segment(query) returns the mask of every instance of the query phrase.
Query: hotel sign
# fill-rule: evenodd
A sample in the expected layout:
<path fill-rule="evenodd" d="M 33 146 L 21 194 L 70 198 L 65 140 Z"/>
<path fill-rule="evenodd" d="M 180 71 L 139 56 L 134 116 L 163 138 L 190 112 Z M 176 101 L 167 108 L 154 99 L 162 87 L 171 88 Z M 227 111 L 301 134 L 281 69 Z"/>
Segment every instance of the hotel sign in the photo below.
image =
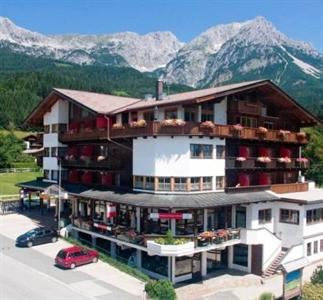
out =
<path fill-rule="evenodd" d="M 179 220 L 192 219 L 192 214 L 190 213 L 150 213 L 149 218 L 152 219 L 177 219 Z"/>

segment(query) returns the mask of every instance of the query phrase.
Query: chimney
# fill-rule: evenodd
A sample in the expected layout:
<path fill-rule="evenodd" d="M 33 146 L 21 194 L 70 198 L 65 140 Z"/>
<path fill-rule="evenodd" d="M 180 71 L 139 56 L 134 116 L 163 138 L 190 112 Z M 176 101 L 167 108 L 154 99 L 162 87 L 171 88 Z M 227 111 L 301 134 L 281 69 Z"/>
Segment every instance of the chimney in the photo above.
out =
<path fill-rule="evenodd" d="M 156 86 L 156 100 L 162 100 L 163 98 L 163 81 L 159 79 L 158 81 L 157 79 Z"/>

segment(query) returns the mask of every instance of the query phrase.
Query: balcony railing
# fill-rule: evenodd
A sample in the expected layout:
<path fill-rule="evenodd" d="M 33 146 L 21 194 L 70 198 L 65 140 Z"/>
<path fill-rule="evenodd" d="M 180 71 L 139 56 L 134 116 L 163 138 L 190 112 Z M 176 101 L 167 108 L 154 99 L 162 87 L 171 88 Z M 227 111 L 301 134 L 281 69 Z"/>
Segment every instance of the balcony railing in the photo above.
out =
<path fill-rule="evenodd" d="M 305 183 L 298 183 L 280 184 L 274 184 L 271 186 L 271 190 L 274 192 L 279 194 L 288 193 L 303 192 L 308 191 L 308 182 L 303 182 Z"/>
<path fill-rule="evenodd" d="M 267 169 L 306 169 L 309 167 L 309 163 L 307 161 L 306 163 L 297 161 L 297 158 L 292 158 L 291 157 L 290 162 L 280 162 L 280 158 L 270 158 L 270 162 L 262 162 L 258 161 L 257 157 L 251 157 L 247 158 L 244 160 L 240 160 L 235 157 L 227 157 L 226 160 L 226 169 L 262 169 L 260 170 Z"/>
<path fill-rule="evenodd" d="M 153 136 L 180 136 L 184 135 L 193 136 L 206 136 L 228 138 L 235 138 L 255 140 L 274 141 L 281 141 L 291 143 L 301 143 L 299 144 L 307 143 L 307 137 L 299 137 L 296 132 L 284 133 L 278 130 L 269 130 L 264 134 L 260 134 L 257 128 L 249 128 L 245 127 L 238 131 L 234 129 L 234 126 L 230 125 L 226 125 L 214 124 L 214 127 L 210 128 L 202 128 L 198 122 L 185 122 L 184 125 L 170 126 L 163 126 L 162 122 L 157 121 L 153 122 L 147 122 L 147 125 L 143 127 L 132 127 L 128 124 L 124 124 L 121 128 L 110 128 L 109 138 L 127 138 Z M 94 129 L 90 131 L 85 131 L 81 129 L 78 132 L 68 133 L 69 132 L 61 133 L 59 137 L 61 142 L 83 141 L 92 140 L 103 140 L 108 138 L 107 129 L 102 128 L 100 129 Z"/>
<path fill-rule="evenodd" d="M 62 166 L 65 167 L 72 167 L 91 168 L 95 168 L 114 169 L 118 169 L 122 167 L 122 165 L 120 161 L 111 159 L 107 160 L 100 160 L 98 161 L 96 157 L 91 157 L 88 159 L 78 159 L 68 160 L 66 159 L 62 160 Z"/>

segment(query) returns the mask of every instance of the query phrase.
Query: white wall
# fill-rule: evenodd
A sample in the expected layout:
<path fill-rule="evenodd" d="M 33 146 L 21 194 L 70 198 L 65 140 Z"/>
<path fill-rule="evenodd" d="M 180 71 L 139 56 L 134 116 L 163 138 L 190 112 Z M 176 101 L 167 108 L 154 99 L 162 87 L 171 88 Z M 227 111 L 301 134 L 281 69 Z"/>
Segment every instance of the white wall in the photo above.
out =
<path fill-rule="evenodd" d="M 133 175 L 154 176 L 163 176 L 167 177 L 174 176 L 182 177 L 201 176 L 225 176 L 225 159 L 194 159 L 190 158 L 190 144 L 211 144 L 215 147 L 217 145 L 224 145 L 226 141 L 215 138 L 214 139 L 193 137 L 194 138 L 184 137 L 159 137 L 155 138 L 138 138 L 133 141 Z"/>
<path fill-rule="evenodd" d="M 43 125 L 62 124 L 68 124 L 69 116 L 69 106 L 67 101 L 59 100 L 51 107 L 49 112 L 45 113 L 43 119 Z M 67 146 L 59 142 L 58 137 L 58 133 L 53 133 L 44 134 L 43 140 L 43 144 L 45 148 L 58 147 L 64 147 Z M 53 157 L 43 157 L 43 169 L 51 171 L 52 170 L 58 170 L 58 165 L 57 158 Z M 49 172 L 49 179 L 51 179 L 51 172 Z"/>
<path fill-rule="evenodd" d="M 274 227 L 275 207 L 275 203 L 271 202 L 268 202 L 264 203 L 254 203 L 250 204 L 247 208 L 247 228 L 254 229 L 265 228 L 269 230 L 270 232 L 274 232 Z M 263 224 L 259 224 L 258 215 L 259 210 L 263 210 L 264 209 L 271 209 L 272 211 L 272 215 L 271 222 Z"/>
<path fill-rule="evenodd" d="M 219 103 L 215 103 L 214 106 L 214 123 L 219 124 L 226 125 L 227 123 L 227 98 L 224 99 L 224 100 Z"/>

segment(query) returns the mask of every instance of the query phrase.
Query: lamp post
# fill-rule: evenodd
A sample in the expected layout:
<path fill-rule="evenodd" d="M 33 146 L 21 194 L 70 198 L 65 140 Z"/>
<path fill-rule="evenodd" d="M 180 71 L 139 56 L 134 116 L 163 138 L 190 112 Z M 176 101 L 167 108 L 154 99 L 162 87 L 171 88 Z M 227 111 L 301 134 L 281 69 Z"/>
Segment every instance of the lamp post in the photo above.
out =
<path fill-rule="evenodd" d="M 61 162 L 60 158 L 57 158 L 58 160 L 59 173 L 58 190 L 58 195 L 57 216 L 58 223 L 57 225 L 58 231 L 59 236 L 60 234 L 60 227 L 61 229 L 60 222 L 60 212 L 61 192 Z"/>

